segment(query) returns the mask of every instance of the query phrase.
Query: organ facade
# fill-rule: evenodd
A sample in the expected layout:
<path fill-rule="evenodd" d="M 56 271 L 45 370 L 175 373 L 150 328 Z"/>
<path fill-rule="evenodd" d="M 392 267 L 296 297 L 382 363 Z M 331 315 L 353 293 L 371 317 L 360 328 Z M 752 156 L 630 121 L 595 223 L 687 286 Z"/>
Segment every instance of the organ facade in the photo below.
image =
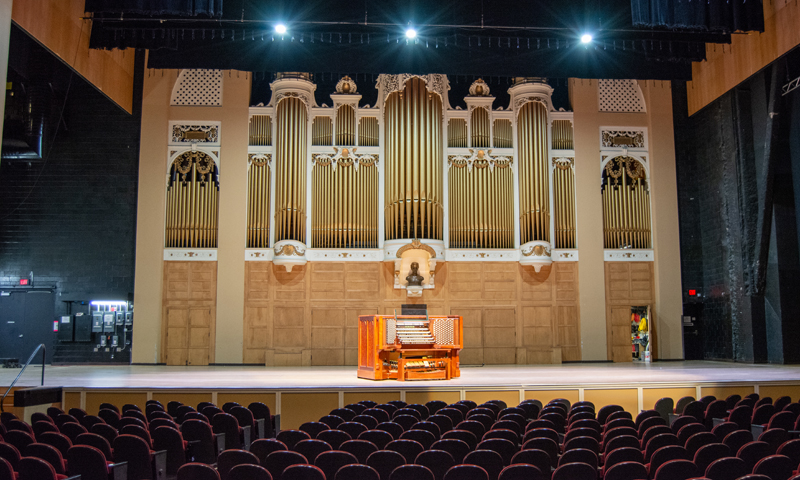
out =
<path fill-rule="evenodd" d="M 267 105 L 250 106 L 251 75 L 244 72 L 148 71 L 145 78 L 136 291 L 137 311 L 149 312 L 150 332 L 140 331 L 134 357 L 172 364 L 245 363 L 276 365 L 356 364 L 358 315 L 391 314 L 402 303 L 427 303 L 430 314 L 463 316 L 464 342 L 461 363 L 551 363 L 594 359 L 627 360 L 622 348 L 631 341 L 617 319 L 628 305 L 652 307 L 656 354 L 664 358 L 680 357 L 680 333 L 673 331 L 680 312 L 680 286 L 667 284 L 679 274 L 677 247 L 677 204 L 673 193 L 657 187 L 675 182 L 669 86 L 659 82 L 568 80 L 572 112 L 553 108 L 553 87 L 543 78 L 515 78 L 508 90 L 508 104 L 497 104 L 488 83 L 478 78 L 453 108 L 447 75 L 380 74 L 375 85 L 362 86 L 343 76 L 323 104 L 312 75 L 292 72 L 275 75 Z M 411 262 L 420 264 L 421 288 L 406 281 Z M 377 104 L 364 105 L 360 89 L 377 88 Z"/>

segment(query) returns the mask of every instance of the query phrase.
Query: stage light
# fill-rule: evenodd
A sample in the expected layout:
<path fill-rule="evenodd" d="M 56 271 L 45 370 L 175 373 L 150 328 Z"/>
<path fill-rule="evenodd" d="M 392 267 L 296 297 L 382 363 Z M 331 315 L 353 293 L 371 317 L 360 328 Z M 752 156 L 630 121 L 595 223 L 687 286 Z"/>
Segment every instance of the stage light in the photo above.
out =
<path fill-rule="evenodd" d="M 283 24 L 277 24 L 275 27 L 275 29 L 276 33 L 281 34 L 285 34 L 287 31 L 287 27 Z"/>
<path fill-rule="evenodd" d="M 415 38 L 417 34 L 416 30 L 411 27 L 409 27 L 406 31 L 405 33 L 406 37 L 410 39 L 414 39 Z"/>
<path fill-rule="evenodd" d="M 581 41 L 583 44 L 587 44 L 592 42 L 593 38 L 592 35 L 587 33 L 581 36 Z"/>
<path fill-rule="evenodd" d="M 127 305 L 127 301 L 91 301 L 90 304 L 94 306 L 110 306 L 123 305 Z"/>

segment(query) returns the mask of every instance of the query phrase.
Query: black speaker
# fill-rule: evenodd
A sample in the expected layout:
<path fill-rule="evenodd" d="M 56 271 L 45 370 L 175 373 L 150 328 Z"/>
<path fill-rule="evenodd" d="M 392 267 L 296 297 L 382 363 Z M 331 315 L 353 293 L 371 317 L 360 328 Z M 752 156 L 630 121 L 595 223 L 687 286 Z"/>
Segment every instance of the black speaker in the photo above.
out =
<path fill-rule="evenodd" d="M 58 332 L 57 339 L 62 342 L 74 342 L 74 321 L 72 315 L 66 315 L 64 316 L 55 317 L 58 324 Z"/>
<path fill-rule="evenodd" d="M 84 313 L 79 313 L 73 316 L 74 340 L 76 342 L 90 342 L 92 339 L 92 315 L 82 314 Z"/>

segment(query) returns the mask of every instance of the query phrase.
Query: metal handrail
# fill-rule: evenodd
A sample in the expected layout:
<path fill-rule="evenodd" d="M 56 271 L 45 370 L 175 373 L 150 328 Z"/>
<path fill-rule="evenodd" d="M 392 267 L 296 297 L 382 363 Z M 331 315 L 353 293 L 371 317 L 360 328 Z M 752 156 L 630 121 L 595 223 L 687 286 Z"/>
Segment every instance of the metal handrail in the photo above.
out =
<path fill-rule="evenodd" d="M 42 368 L 41 385 L 44 386 L 45 366 L 46 352 L 46 348 L 45 344 L 39 344 L 36 348 L 23 366 L 20 372 L 8 388 L 4 395 L 0 399 L 0 412 L 5 412 L 3 407 L 6 396 L 7 397 L 11 390 L 22 375 L 27 367 L 41 348 L 42 352 Z"/>

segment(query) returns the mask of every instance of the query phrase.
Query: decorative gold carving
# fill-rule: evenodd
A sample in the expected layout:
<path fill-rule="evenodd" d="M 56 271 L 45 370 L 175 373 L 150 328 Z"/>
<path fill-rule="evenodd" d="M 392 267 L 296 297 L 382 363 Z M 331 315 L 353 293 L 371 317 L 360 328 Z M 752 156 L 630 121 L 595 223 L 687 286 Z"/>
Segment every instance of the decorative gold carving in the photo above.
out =
<path fill-rule="evenodd" d="M 473 82 L 469 89 L 469 95 L 472 96 L 484 97 L 489 96 L 490 92 L 490 88 L 482 78 L 480 78 Z"/>
<path fill-rule="evenodd" d="M 430 254 L 432 256 L 429 258 L 436 258 L 436 253 L 434 249 L 427 244 L 421 243 L 419 239 L 413 239 L 411 243 L 403 246 L 397 250 L 396 255 L 397 258 L 402 258 L 402 254 L 406 251 L 415 249 L 419 249 L 424 251 Z"/>
<path fill-rule="evenodd" d="M 172 141 L 178 143 L 219 143 L 219 126 L 215 125 L 173 125 Z"/>
<path fill-rule="evenodd" d="M 527 249 L 522 251 L 522 255 L 527 257 L 530 256 L 551 256 L 551 250 L 542 245 L 538 244 L 532 246 Z"/>
<path fill-rule="evenodd" d="M 602 147 L 612 148 L 616 147 L 645 148 L 644 137 L 644 131 L 616 131 L 602 130 Z"/>
<path fill-rule="evenodd" d="M 574 166 L 574 157 L 553 157 L 552 160 L 552 165 L 561 170 L 567 170 Z"/>
<path fill-rule="evenodd" d="M 357 84 L 348 76 L 346 75 L 337 82 L 335 89 L 337 94 L 357 94 Z"/>
<path fill-rule="evenodd" d="M 248 164 L 259 167 L 267 165 L 271 163 L 272 159 L 272 154 L 266 153 L 268 154 L 260 153 L 249 153 L 248 156 Z"/>
<path fill-rule="evenodd" d="M 274 248 L 275 255 L 290 256 L 303 256 L 305 253 L 305 249 L 296 246 L 291 244 L 282 244 L 284 245 L 279 245 Z"/>

